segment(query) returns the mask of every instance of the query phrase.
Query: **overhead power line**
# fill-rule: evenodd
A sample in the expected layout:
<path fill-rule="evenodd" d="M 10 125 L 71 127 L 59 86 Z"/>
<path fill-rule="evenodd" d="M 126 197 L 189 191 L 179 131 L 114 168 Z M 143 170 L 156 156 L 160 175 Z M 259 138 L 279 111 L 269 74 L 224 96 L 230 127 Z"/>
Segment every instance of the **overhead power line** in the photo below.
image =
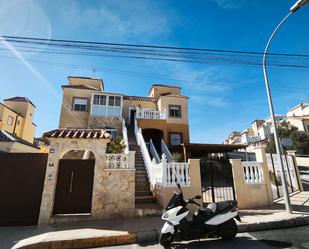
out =
<path fill-rule="evenodd" d="M 137 71 L 123 70 L 113 68 L 105 67 L 96 67 L 84 65 L 80 65 L 69 63 L 64 63 L 47 61 L 43 60 L 29 59 L 30 62 L 34 63 L 50 65 L 60 67 L 66 67 L 72 69 L 87 70 L 91 70 L 95 69 L 97 71 L 106 73 L 110 73 L 120 75 L 124 75 L 134 77 L 139 77 L 152 79 L 157 78 L 155 79 L 160 79 L 173 81 L 177 81 L 194 84 L 199 83 L 199 84 L 211 87 L 215 86 L 216 87 L 225 87 L 240 88 L 257 89 L 261 89 L 265 87 L 262 85 L 254 85 L 243 82 L 240 85 L 239 82 L 206 80 L 198 79 L 187 77 L 177 74 L 177 77 L 169 75 L 146 72 Z M 293 89 L 279 85 L 273 84 L 272 88 L 276 89 L 276 91 L 283 92 L 299 92 L 303 93 L 305 92 L 309 92 L 309 88 L 301 87 L 293 87 Z M 17 60 L 17 58 L 12 56 L 1 56 L 0 54 L 0 58 L 7 59 L 12 59 Z"/>
<path fill-rule="evenodd" d="M 262 58 L 263 53 L 250 51 L 225 50 L 201 48 L 192 48 L 150 45 L 116 43 L 112 43 L 85 41 L 70 40 L 48 39 L 29 37 L 3 36 L 0 39 L 4 40 L 13 44 L 15 49 L 19 51 L 28 53 L 33 52 L 43 53 L 57 55 L 68 55 L 89 56 L 110 57 L 126 59 L 138 59 L 176 62 L 195 63 L 206 64 L 230 64 L 252 66 L 261 66 Z M 293 68 L 309 68 L 309 55 L 305 54 L 294 54 L 270 53 L 268 64 L 271 66 Z M 9 49 L 1 45 L 0 50 L 5 51 Z"/>

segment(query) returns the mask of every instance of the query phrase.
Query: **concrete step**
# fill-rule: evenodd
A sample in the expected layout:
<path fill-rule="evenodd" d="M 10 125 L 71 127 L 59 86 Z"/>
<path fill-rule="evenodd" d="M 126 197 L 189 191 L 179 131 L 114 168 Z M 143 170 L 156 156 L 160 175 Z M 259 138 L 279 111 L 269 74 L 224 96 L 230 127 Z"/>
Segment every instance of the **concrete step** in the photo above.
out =
<path fill-rule="evenodd" d="M 135 196 L 135 203 L 138 204 L 154 203 L 156 203 L 156 198 L 151 195 L 146 195 L 148 196 Z"/>
<path fill-rule="evenodd" d="M 148 182 L 144 182 L 142 183 L 141 181 L 140 183 L 136 183 L 135 187 L 136 191 L 137 189 L 141 190 L 150 189 L 149 183 Z"/>
<path fill-rule="evenodd" d="M 135 196 L 149 196 L 153 194 L 149 191 L 145 190 L 139 190 L 137 191 L 136 189 L 135 194 Z"/>
<path fill-rule="evenodd" d="M 143 203 L 141 204 L 136 204 L 135 207 L 135 217 L 144 217 L 157 216 L 161 216 L 163 212 L 163 209 L 159 204 L 155 203 Z"/>
<path fill-rule="evenodd" d="M 148 189 L 149 185 L 149 181 L 145 180 L 137 180 L 139 181 L 135 181 L 136 188 L 139 187 L 147 187 Z"/>

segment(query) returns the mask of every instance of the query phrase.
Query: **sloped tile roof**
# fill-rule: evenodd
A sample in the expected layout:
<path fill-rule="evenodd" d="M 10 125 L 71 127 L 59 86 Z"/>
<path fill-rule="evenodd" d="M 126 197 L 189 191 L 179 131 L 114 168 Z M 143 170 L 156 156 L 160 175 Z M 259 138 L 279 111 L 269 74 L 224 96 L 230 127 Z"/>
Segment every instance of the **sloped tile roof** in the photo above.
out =
<path fill-rule="evenodd" d="M 35 107 L 35 106 L 31 101 L 31 100 L 26 97 L 22 97 L 18 96 L 16 97 L 5 99 L 3 100 L 5 101 L 20 102 L 25 102 L 29 103 Z"/>
<path fill-rule="evenodd" d="M 75 89 L 90 90 L 100 91 L 100 89 L 87 85 L 62 85 L 62 88 L 68 88 Z"/>
<path fill-rule="evenodd" d="M 111 139 L 111 134 L 106 131 L 103 129 L 76 129 L 69 128 L 65 129 L 57 129 L 44 133 L 43 136 L 45 138 L 66 138 L 85 139 Z"/>
<path fill-rule="evenodd" d="M 163 96 L 172 97 L 179 98 L 184 98 L 188 99 L 189 97 L 183 95 L 169 94 L 171 93 L 167 94 L 163 94 L 159 96 Z"/>
<path fill-rule="evenodd" d="M 136 96 L 124 96 L 123 98 L 127 100 L 131 100 L 142 101 L 147 101 L 154 102 L 158 99 L 152 97 Z"/>
<path fill-rule="evenodd" d="M 31 143 L 21 138 L 16 136 L 17 135 L 13 135 L 13 134 L 3 130 L 0 130 L 0 142 L 15 142 L 22 143 L 22 144 L 36 148 L 40 148 Z"/>

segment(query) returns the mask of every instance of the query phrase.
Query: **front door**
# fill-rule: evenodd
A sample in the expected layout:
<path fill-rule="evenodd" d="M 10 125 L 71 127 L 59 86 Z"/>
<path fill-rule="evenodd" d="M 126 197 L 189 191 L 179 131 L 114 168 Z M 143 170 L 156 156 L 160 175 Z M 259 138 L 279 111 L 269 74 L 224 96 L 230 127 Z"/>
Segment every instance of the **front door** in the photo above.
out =
<path fill-rule="evenodd" d="M 87 213 L 91 213 L 91 208 L 93 185 L 94 170 L 95 160 L 86 160 L 64 159 L 59 160 L 59 168 L 58 175 L 55 198 L 54 207 L 54 214 L 72 214 Z"/>
<path fill-rule="evenodd" d="M 131 109 L 130 112 L 130 125 L 134 125 L 134 122 L 136 110 L 135 109 Z"/>

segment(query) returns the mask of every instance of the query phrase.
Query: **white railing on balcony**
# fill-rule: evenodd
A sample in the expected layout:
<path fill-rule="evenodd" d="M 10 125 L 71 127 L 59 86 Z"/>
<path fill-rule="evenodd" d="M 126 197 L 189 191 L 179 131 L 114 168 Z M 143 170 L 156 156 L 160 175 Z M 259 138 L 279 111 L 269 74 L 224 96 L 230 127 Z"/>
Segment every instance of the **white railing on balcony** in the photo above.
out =
<path fill-rule="evenodd" d="M 122 125 L 122 129 L 123 137 L 125 145 L 124 153 L 127 154 L 129 153 L 129 147 L 128 140 L 127 129 L 125 125 L 125 119 L 123 119 Z"/>
<path fill-rule="evenodd" d="M 165 154 L 168 161 L 171 161 L 172 159 L 172 155 L 170 151 L 165 143 L 163 139 L 161 139 L 161 149 L 162 153 L 163 153 Z"/>
<path fill-rule="evenodd" d="M 263 184 L 264 182 L 264 178 L 263 174 L 262 163 L 257 162 L 253 161 L 244 161 L 243 163 L 242 161 L 244 182 L 248 184 Z"/>
<path fill-rule="evenodd" d="M 163 111 L 153 110 L 145 109 L 141 108 L 137 108 L 136 115 L 137 118 L 148 119 L 157 119 L 161 120 L 162 119 L 166 119 L 166 111 L 162 112 Z"/>
<path fill-rule="evenodd" d="M 179 183 L 182 187 L 190 186 L 191 182 L 189 174 L 189 163 L 168 162 L 164 153 L 160 163 L 156 163 L 155 160 L 152 161 L 150 156 L 140 128 L 139 128 L 137 124 L 137 120 L 135 118 L 134 129 L 137 142 L 140 147 L 141 151 L 145 164 L 148 176 L 152 187 L 153 187 L 157 184 L 166 187 L 175 187 Z"/>
<path fill-rule="evenodd" d="M 105 163 L 104 168 L 109 169 L 134 169 L 135 161 L 135 152 L 131 152 L 127 154 L 105 154 Z"/>

